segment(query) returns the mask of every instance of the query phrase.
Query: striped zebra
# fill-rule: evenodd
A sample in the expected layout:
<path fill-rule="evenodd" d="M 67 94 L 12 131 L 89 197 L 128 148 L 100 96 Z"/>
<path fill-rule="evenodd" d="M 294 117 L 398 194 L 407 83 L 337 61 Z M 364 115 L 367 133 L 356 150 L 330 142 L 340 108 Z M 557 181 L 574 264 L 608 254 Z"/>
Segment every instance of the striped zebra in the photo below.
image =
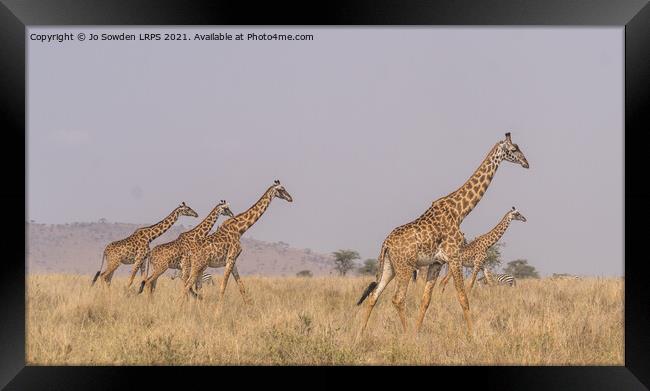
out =
<path fill-rule="evenodd" d="M 204 283 L 210 284 L 211 285 L 215 285 L 212 274 L 205 272 L 204 272 L 201 277 L 197 280 L 197 284 L 196 286 L 197 290 L 201 288 Z M 180 277 L 181 273 L 180 270 L 175 270 L 175 272 L 170 278 L 173 280 L 179 277 Z"/>
<path fill-rule="evenodd" d="M 507 274 L 503 273 L 504 274 L 491 274 L 493 281 L 495 281 L 496 285 L 503 285 L 516 286 L 516 279 L 511 274 Z M 485 276 L 482 276 L 478 281 L 484 284 L 487 284 L 487 280 Z"/>
<path fill-rule="evenodd" d="M 199 281 L 199 286 L 200 286 L 205 283 L 212 285 L 215 285 L 212 274 L 205 272 L 204 272 L 201 277 Z"/>

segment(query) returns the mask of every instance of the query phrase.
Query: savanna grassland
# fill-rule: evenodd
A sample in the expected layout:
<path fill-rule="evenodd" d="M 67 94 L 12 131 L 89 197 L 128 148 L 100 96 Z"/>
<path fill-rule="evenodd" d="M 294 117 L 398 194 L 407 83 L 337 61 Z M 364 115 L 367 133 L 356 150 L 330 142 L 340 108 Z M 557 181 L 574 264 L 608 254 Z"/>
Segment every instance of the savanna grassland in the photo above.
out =
<path fill-rule="evenodd" d="M 425 365 L 624 365 L 623 279 L 587 278 L 579 281 L 519 280 L 516 287 L 476 287 L 469 298 L 475 329 L 471 338 L 467 336 L 461 310 L 452 285 L 441 295 L 437 285 L 421 334 L 403 333 L 391 300 L 395 284 L 388 286 L 371 316 L 366 333 L 355 342 L 364 306 L 356 306 L 356 302 L 372 277 L 322 277 L 316 278 L 242 277 L 254 304 L 246 307 L 234 282 L 230 281 L 222 308 L 218 308 L 218 286 L 203 286 L 204 299 L 185 301 L 180 293 L 181 282 L 162 276 L 153 298 L 126 290 L 126 278 L 114 278 L 110 290 L 99 284 L 91 288 L 89 275 L 41 274 L 27 277 L 27 323 L 26 360 L 29 365 L 235 365 L 243 364 L 264 365 L 278 364 L 337 365 L 410 364 Z M 407 304 L 410 326 L 413 330 L 424 282 L 410 285 Z"/>

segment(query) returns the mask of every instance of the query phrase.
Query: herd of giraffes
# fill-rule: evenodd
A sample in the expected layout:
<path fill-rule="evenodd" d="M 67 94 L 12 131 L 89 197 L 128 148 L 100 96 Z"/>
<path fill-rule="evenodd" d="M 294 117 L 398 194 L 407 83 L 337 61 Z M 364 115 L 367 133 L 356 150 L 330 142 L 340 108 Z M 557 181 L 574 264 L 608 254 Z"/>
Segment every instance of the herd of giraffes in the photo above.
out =
<path fill-rule="evenodd" d="M 198 214 L 183 202 L 161 221 L 151 226 L 140 228 L 127 238 L 107 244 L 102 257 L 102 264 L 93 279 L 93 285 L 100 276 L 109 287 L 114 271 L 122 264 L 134 264 L 128 283 L 130 289 L 138 269 L 145 278 L 141 283 L 139 293 L 148 286 L 150 294 L 154 291 L 158 277 L 170 268 L 181 270 L 185 296 L 191 294 L 196 297 L 201 297 L 192 287 L 198 287 L 200 278 L 207 267 L 226 267 L 220 289 L 220 298 L 223 299 L 230 274 L 232 274 L 246 303 L 250 302 L 236 267 L 235 263 L 242 250 L 241 237 L 265 212 L 274 198 L 280 198 L 290 202 L 294 201 L 291 196 L 277 179 L 264 193 L 259 200 L 246 211 L 235 216 L 226 201 L 219 202 L 202 222 L 190 230 L 181 234 L 174 241 L 159 245 L 149 251 L 149 244 L 172 226 L 181 215 L 198 217 Z M 208 235 L 220 215 L 231 216 L 213 233 Z M 153 272 L 150 277 L 145 276 L 145 260 L 147 266 L 151 265 Z M 101 273 L 104 261 L 106 261 L 106 269 Z"/>
<path fill-rule="evenodd" d="M 461 267 L 471 267 L 472 271 L 468 291 L 474 286 L 478 272 L 482 271 L 487 283 L 494 279 L 484 264 L 488 249 L 500 239 L 513 220 L 526 221 L 525 217 L 513 206 L 493 229 L 468 243 L 460 229 L 462 221 L 476 206 L 482 198 L 499 166 L 505 160 L 529 169 L 529 165 L 519 146 L 511 141 L 511 133 L 506 133 L 505 138 L 496 143 L 473 174 L 461 187 L 449 194 L 434 201 L 420 217 L 393 230 L 384 240 L 379 254 L 376 280 L 370 283 L 356 305 L 360 305 L 368 298 L 359 334 L 364 332 L 373 309 L 379 297 L 389 283 L 396 277 L 397 285 L 392 302 L 396 309 L 404 331 L 408 330 L 405 311 L 406 292 L 412 275 L 419 267 L 427 267 L 426 282 L 415 329 L 419 332 L 431 299 L 431 295 L 443 264 L 448 264 L 448 273 L 441 282 L 443 291 L 449 277 L 453 278 L 458 300 L 462 309 L 468 333 L 472 333 L 472 320 Z M 148 245 L 172 226 L 181 215 L 198 217 L 197 213 L 183 202 L 158 224 L 137 229 L 130 237 L 107 244 L 102 257 L 102 264 L 92 280 L 93 285 L 99 277 L 109 286 L 114 272 L 122 264 L 133 264 L 128 284 L 129 289 L 139 269 L 143 278 L 139 292 L 147 288 L 153 295 L 157 280 L 167 269 L 180 269 L 184 295 L 200 298 L 200 279 L 207 267 L 225 267 L 224 276 L 221 282 L 219 303 L 222 303 L 229 277 L 233 275 L 245 303 L 250 305 L 251 301 L 241 280 L 235 263 L 242 250 L 241 237 L 265 212 L 275 197 L 292 203 L 292 197 L 277 179 L 264 193 L 259 200 L 243 213 L 234 216 L 226 201 L 219 202 L 202 222 L 173 241 L 159 245 L 150 250 Z M 230 217 L 209 236 L 208 234 L 221 214 Z M 105 260 L 106 268 L 101 271 Z"/>

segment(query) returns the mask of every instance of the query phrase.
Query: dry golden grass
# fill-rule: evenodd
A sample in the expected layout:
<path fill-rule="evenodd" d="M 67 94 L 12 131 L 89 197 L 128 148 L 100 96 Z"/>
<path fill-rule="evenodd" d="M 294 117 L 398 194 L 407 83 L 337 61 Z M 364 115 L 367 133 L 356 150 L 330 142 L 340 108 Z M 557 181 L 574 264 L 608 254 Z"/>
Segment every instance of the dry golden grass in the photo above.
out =
<path fill-rule="evenodd" d="M 32 365 L 127 365 L 321 364 L 325 365 L 356 364 L 514 365 L 623 365 L 623 279 L 587 279 L 580 281 L 520 280 L 517 287 L 477 287 L 469 298 L 476 330 L 470 339 L 466 334 L 462 313 L 451 285 L 442 296 L 437 286 L 421 334 L 403 333 L 391 300 L 394 282 L 383 294 L 371 317 L 365 335 L 355 342 L 363 307 L 354 305 L 371 278 L 281 278 L 243 277 L 254 303 L 252 307 L 245 306 L 233 280 L 229 284 L 223 308 L 217 313 L 218 286 L 204 286 L 204 301 L 184 301 L 180 294 L 180 282 L 163 277 L 153 298 L 126 291 L 124 278 L 115 278 L 110 289 L 90 285 L 91 276 L 67 275 L 34 275 L 27 278 L 27 364 Z M 424 282 L 410 287 L 407 303 L 410 327 L 414 326 Z"/>

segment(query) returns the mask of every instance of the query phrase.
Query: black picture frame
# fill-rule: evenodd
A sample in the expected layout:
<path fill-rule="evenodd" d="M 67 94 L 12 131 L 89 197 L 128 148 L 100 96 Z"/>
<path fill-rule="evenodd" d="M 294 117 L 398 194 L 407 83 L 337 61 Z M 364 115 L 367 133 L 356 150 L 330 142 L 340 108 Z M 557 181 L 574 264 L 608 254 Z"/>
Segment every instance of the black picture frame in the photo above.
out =
<path fill-rule="evenodd" d="M 3 183 L 1 194 L 6 220 L 1 238 L 5 256 L 0 279 L 1 311 L 0 330 L 0 386 L 18 390 L 45 389 L 106 389 L 151 387 L 155 384 L 166 384 L 170 376 L 202 377 L 208 369 L 212 378 L 231 377 L 233 368 L 55 367 L 25 366 L 25 270 L 18 244 L 23 243 L 26 250 L 26 232 L 14 229 L 26 219 L 26 202 L 25 83 L 26 47 L 25 30 L 27 26 L 64 25 L 411 25 L 621 26 L 625 28 L 625 145 L 624 185 L 625 217 L 625 365 L 606 367 L 427 367 L 425 373 L 404 375 L 410 381 L 435 382 L 450 387 L 453 382 L 493 389 L 617 389 L 626 390 L 647 389 L 650 385 L 650 288 L 645 282 L 647 260 L 631 261 L 633 254 L 642 254 L 644 229 L 633 229 L 634 222 L 648 221 L 648 213 L 642 206 L 650 193 L 635 181 L 644 169 L 645 143 L 638 140 L 648 131 L 650 70 L 650 7 L 645 0 L 610 1 L 606 0 L 531 0 L 473 1 L 465 0 L 430 2 L 420 1 L 368 1 L 283 4 L 275 2 L 254 6 L 246 2 L 117 1 L 113 0 L 2 1 L 0 5 L 0 80 L 2 88 L 0 110 L 4 130 L 2 159 Z M 372 382 L 381 382 L 385 377 L 365 372 L 371 368 L 355 368 L 345 381 L 346 385 L 355 379 L 367 387 Z M 313 368 L 302 368 L 308 379 L 318 379 L 318 385 L 340 384 L 341 377 L 316 375 Z M 292 373 L 261 375 L 258 380 L 281 381 L 283 386 L 291 386 Z M 243 381 L 240 373 L 230 380 Z M 247 382 L 255 379 L 249 376 L 242 378 Z M 304 387 L 306 383 L 296 382 L 295 386 Z"/>

